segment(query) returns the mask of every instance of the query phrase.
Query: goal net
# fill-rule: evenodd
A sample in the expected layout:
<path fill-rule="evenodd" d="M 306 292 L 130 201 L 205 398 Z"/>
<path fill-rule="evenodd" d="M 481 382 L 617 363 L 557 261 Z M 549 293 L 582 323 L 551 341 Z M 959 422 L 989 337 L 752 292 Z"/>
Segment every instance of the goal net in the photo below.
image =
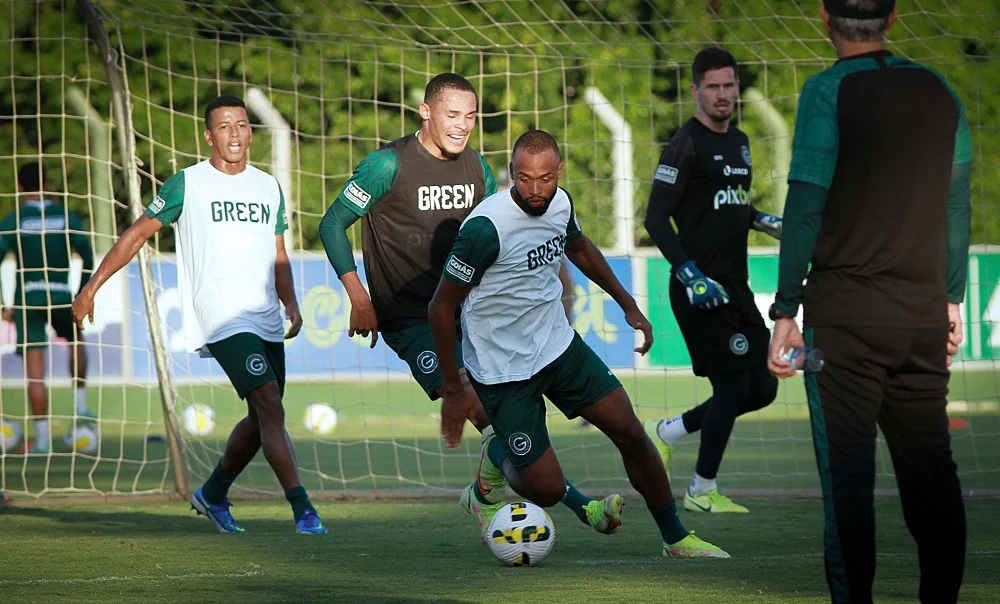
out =
<path fill-rule="evenodd" d="M 210 156 L 202 134 L 204 105 L 215 96 L 230 92 L 246 99 L 255 128 L 251 162 L 280 180 L 288 203 L 294 276 L 305 327 L 287 345 L 286 419 L 303 481 L 315 497 L 446 496 L 467 485 L 478 463 L 480 438 L 469 425 L 460 449 L 448 452 L 439 436 L 438 402 L 429 402 L 390 348 L 346 335 L 351 305 L 319 243 L 318 222 L 360 160 L 381 145 L 421 127 L 417 109 L 429 77 L 447 70 L 465 75 L 477 89 L 481 114 L 470 142 L 502 176 L 515 138 L 528 128 L 544 128 L 559 140 L 565 163 L 563 186 L 572 192 L 584 231 L 605 251 L 618 277 L 639 301 L 656 329 L 656 344 L 645 358 L 632 353 L 636 338 L 615 303 L 573 268 L 572 324 L 623 381 L 641 419 L 675 416 L 710 396 L 709 382 L 695 377 L 666 295 L 670 267 L 653 247 L 641 223 L 659 148 L 695 111 L 688 89 L 692 56 L 708 44 L 721 44 L 739 59 L 741 99 L 736 118 L 751 140 L 754 205 L 781 215 L 798 94 L 805 80 L 835 59 L 813 3 L 631 0 L 616 3 L 506 0 L 455 3 L 439 0 L 313 2 L 94 0 L 127 91 L 129 126 L 135 158 L 122 160 L 114 134 L 107 75 L 96 45 L 87 40 L 83 2 L 12 2 L 0 18 L 4 36 L 0 66 L 11 94 L 0 97 L 0 208 L 5 215 L 16 207 L 14 175 L 21 162 L 42 160 L 52 176 L 54 194 L 82 215 L 100 253 L 130 221 L 123 166 L 138 165 L 143 206 L 171 174 Z M 215 361 L 184 352 L 173 232 L 168 227 L 150 242 L 154 298 L 161 320 L 162 350 L 150 338 L 140 268 L 135 262 L 102 289 L 98 325 L 87 329 L 90 407 L 100 411 L 100 448 L 92 453 L 54 448 L 47 456 L 10 451 L 0 461 L 0 490 L 35 495 L 62 493 L 141 494 L 174 490 L 155 361 L 157 351 L 166 358 L 186 473 L 194 489 L 212 471 L 231 429 L 246 411 Z M 1000 489 L 1000 387 L 995 360 L 1000 351 L 1000 199 L 996 179 L 1000 153 L 995 106 L 1000 92 L 992 11 L 979 2 L 908 1 L 889 38 L 891 51 L 939 69 L 963 99 L 972 126 L 975 153 L 973 243 L 964 316 L 967 338 L 953 371 L 949 411 L 963 487 Z M 730 491 L 818 489 L 803 383 L 790 379 L 769 408 L 739 419 L 720 471 L 720 485 Z M 550 406 L 549 429 L 566 475 L 585 491 L 628 488 L 619 455 L 595 428 L 566 420 Z M 14 327 L 3 323 L 0 415 L 30 437 L 34 430 L 20 360 L 13 352 Z M 65 342 L 56 339 L 47 350 L 54 441 L 73 421 Z M 777 245 L 751 232 L 750 280 L 762 310 L 772 301 L 777 279 Z M 281 491 L 261 454 L 234 485 L 233 496 L 275 495 Z M 676 487 L 685 487 L 694 469 L 698 436 L 680 442 L 671 468 Z M 893 487 L 891 459 L 879 447 L 879 487 Z M 8 259 L 5 286 L 17 275 Z M 360 250 L 360 229 L 351 232 L 355 250 Z"/>

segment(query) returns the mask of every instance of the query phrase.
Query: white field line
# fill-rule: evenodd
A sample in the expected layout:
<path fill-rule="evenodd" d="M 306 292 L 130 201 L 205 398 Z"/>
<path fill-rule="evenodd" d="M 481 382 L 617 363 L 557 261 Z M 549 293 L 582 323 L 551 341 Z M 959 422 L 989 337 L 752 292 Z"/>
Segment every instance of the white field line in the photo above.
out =
<path fill-rule="evenodd" d="M 84 578 L 49 579 L 0 580 L 0 586 L 54 585 L 67 584 L 82 584 L 112 582 L 135 582 L 217 578 L 241 578 L 264 575 L 263 571 L 247 571 L 232 573 L 192 573 L 176 575 L 148 575 L 126 576 L 108 576 Z"/>

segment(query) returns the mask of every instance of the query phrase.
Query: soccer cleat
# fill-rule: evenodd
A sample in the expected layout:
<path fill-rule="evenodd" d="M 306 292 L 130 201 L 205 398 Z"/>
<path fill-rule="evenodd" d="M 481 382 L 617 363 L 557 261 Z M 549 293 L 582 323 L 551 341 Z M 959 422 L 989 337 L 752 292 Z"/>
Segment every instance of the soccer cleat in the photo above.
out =
<path fill-rule="evenodd" d="M 217 527 L 221 533 L 233 534 L 246 532 L 244 528 L 236 522 L 229 511 L 229 507 L 232 505 L 228 499 L 219 505 L 209 503 L 204 499 L 201 487 L 193 493 L 190 500 L 191 506 L 197 513 L 208 517 Z"/>
<path fill-rule="evenodd" d="M 4 505 L 8 503 L 10 501 L 9 500 L 6 495 L 2 492 L 0 492 L 0 505 Z"/>
<path fill-rule="evenodd" d="M 732 557 L 729 554 L 720 548 L 698 537 L 692 531 L 685 538 L 673 544 L 663 543 L 663 557 L 698 558 L 713 558 L 728 559 Z"/>
<path fill-rule="evenodd" d="M 321 535 L 327 533 L 327 530 L 316 512 L 312 510 L 306 510 L 301 517 L 296 523 L 296 529 L 299 534 Z"/>
<path fill-rule="evenodd" d="M 621 516 L 625 502 L 619 494 L 614 494 L 606 497 L 602 500 L 592 500 L 584 508 L 590 525 L 598 532 L 604 534 L 615 534 L 621 525 Z"/>
<path fill-rule="evenodd" d="M 490 526 L 495 515 L 505 505 L 502 501 L 494 504 L 484 504 L 478 501 L 473 491 L 475 487 L 475 482 L 466 487 L 463 491 L 460 498 L 460 507 L 467 513 L 475 516 L 480 527 L 481 535 L 481 541 L 484 546 L 487 542 L 487 533 Z"/>
<path fill-rule="evenodd" d="M 729 497 L 722 495 L 717 489 L 704 494 L 698 495 L 693 495 L 689 489 L 685 492 L 684 507 L 687 511 L 718 513 L 747 513 L 750 511 L 745 507 L 732 501 Z"/>
<path fill-rule="evenodd" d="M 496 466 L 490 459 L 487 452 L 489 445 L 496 436 L 491 430 L 483 436 L 481 447 L 481 457 L 476 477 L 476 481 L 484 498 L 492 503 L 502 502 L 505 492 L 506 486 L 506 479 L 501 469 Z"/>
<path fill-rule="evenodd" d="M 669 480 L 670 474 L 670 462 L 673 449 L 673 446 L 668 444 L 659 436 L 658 429 L 659 423 L 665 420 L 654 420 L 646 420 L 643 424 L 644 429 L 647 435 L 653 443 L 662 460 Z"/>

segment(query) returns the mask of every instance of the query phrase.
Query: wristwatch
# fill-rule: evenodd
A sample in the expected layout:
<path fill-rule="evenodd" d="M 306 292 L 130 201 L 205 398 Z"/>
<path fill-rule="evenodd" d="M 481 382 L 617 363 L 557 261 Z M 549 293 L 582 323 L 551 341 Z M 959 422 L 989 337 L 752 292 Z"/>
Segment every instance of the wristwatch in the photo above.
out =
<path fill-rule="evenodd" d="M 773 302 L 769 308 L 768 313 L 769 318 L 773 321 L 780 319 L 794 319 L 796 315 L 791 315 L 783 312 L 779 310 Z"/>

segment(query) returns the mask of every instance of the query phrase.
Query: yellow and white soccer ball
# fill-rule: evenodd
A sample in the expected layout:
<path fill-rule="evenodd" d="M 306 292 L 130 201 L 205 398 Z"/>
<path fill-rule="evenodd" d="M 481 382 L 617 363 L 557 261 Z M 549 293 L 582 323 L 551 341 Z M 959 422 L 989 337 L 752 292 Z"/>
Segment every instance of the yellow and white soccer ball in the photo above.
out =
<path fill-rule="evenodd" d="M 5 454 L 13 451 L 17 448 L 21 441 L 22 435 L 22 431 L 20 425 L 12 421 L 3 418 L 0 422 L 0 448 Z"/>
<path fill-rule="evenodd" d="M 490 549 L 500 561 L 509 566 L 536 566 L 546 559 L 554 545 L 555 539 L 555 531 L 553 522 L 545 510 L 531 502 L 514 502 L 506 505 L 497 512 L 488 529 L 487 538 Z"/>
<path fill-rule="evenodd" d="M 187 406 L 183 411 L 182 416 L 185 429 L 190 433 L 197 436 L 203 436 L 213 432 L 215 425 L 215 414 L 214 409 L 206 405 L 199 403 L 194 403 Z"/>
<path fill-rule="evenodd" d="M 305 413 L 303 424 L 305 429 L 315 436 L 325 436 L 333 433 L 337 427 L 338 417 L 336 410 L 325 404 L 316 403 L 308 406 Z"/>
<path fill-rule="evenodd" d="M 96 426 L 88 424 L 77 424 L 69 428 L 64 437 L 65 445 L 75 452 L 92 455 L 98 452 L 99 440 L 98 432 Z"/>

